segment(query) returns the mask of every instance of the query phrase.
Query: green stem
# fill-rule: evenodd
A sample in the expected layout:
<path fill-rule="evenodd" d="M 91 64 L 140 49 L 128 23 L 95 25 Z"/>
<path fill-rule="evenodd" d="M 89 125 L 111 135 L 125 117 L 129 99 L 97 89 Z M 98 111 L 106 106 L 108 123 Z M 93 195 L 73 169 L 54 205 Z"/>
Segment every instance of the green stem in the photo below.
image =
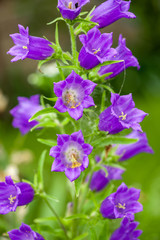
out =
<path fill-rule="evenodd" d="M 77 227 L 78 223 L 77 225 L 77 220 L 75 220 L 73 221 L 72 230 L 72 238 L 76 237 L 77 233 Z M 78 197 L 77 197 L 75 192 L 74 204 L 73 209 L 73 213 L 74 215 L 77 214 L 78 201 Z"/>
<path fill-rule="evenodd" d="M 61 67 L 60 62 L 59 64 L 58 60 L 56 60 L 57 67 L 59 71 L 60 75 L 62 79 L 60 80 L 64 80 L 65 78 L 62 70 Z"/>
<path fill-rule="evenodd" d="M 68 25 L 69 27 L 70 36 L 71 40 L 71 46 L 72 50 L 73 62 L 75 65 L 76 67 L 77 63 L 77 58 L 76 43 L 76 37 L 74 33 L 74 29 L 72 25 Z"/>
<path fill-rule="evenodd" d="M 65 235 L 67 240 L 68 238 L 69 240 L 68 234 L 67 236 L 67 232 L 65 228 L 65 227 L 61 221 L 61 220 L 56 212 L 52 206 L 46 198 L 44 195 L 43 198 L 47 205 L 50 209 L 56 218 Z"/>

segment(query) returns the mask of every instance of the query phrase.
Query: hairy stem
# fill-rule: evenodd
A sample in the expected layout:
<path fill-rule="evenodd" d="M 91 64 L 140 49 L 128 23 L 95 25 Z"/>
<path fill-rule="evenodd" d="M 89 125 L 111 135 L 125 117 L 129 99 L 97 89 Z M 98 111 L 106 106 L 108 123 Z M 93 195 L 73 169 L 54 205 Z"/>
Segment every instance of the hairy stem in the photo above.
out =
<path fill-rule="evenodd" d="M 70 36 L 71 40 L 71 45 L 72 51 L 73 61 L 74 65 L 77 65 L 77 58 L 76 43 L 76 37 L 74 33 L 74 29 L 72 25 L 68 25 L 69 27 Z"/>

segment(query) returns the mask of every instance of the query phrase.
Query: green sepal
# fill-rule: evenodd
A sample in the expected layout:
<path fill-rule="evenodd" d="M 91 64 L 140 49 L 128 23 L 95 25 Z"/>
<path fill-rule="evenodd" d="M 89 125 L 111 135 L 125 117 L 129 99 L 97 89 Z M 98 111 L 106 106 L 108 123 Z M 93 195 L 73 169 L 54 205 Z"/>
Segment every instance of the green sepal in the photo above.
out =
<path fill-rule="evenodd" d="M 49 139 L 44 139 L 38 138 L 37 141 L 41 143 L 50 147 L 56 146 L 57 145 L 57 141 L 56 141 Z"/>
<path fill-rule="evenodd" d="M 88 232 L 84 233 L 74 238 L 73 240 L 81 240 L 87 237 L 88 236 Z"/>
<path fill-rule="evenodd" d="M 80 176 L 74 181 L 76 194 L 76 197 L 80 196 L 79 195 L 80 190 L 82 183 L 84 175 L 84 174 L 85 173 L 81 172 Z"/>

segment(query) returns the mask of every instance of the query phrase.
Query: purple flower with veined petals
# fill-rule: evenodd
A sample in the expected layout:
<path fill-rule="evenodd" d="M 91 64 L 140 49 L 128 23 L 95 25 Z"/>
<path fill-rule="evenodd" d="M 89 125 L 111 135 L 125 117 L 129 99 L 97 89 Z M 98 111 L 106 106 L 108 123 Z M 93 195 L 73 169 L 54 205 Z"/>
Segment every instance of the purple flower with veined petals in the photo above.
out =
<path fill-rule="evenodd" d="M 80 35 L 79 38 L 83 45 L 83 46 L 80 51 L 78 60 L 79 60 L 81 66 L 85 68 L 86 69 L 90 69 L 96 66 L 100 63 L 102 63 L 106 61 L 112 56 L 116 54 L 116 50 L 112 48 L 111 49 L 112 43 L 112 33 L 105 33 L 101 34 L 97 27 L 95 27 L 88 31 L 88 32 L 85 36 L 85 34 Z"/>
<path fill-rule="evenodd" d="M 63 18 L 73 20 L 80 14 L 81 10 L 82 7 L 90 1 L 91 0 L 58 0 L 58 6 L 57 6 L 59 9 L 63 17 Z"/>
<path fill-rule="evenodd" d="M 19 229 L 15 229 L 8 232 L 9 236 L 11 240 L 45 240 L 40 234 L 34 231 L 26 224 L 22 223 Z"/>
<path fill-rule="evenodd" d="M 134 220 L 134 214 L 143 210 L 143 206 L 138 201 L 138 200 L 140 196 L 140 190 L 133 188 L 128 188 L 123 182 L 118 188 L 116 192 L 114 193 L 113 193 L 104 200 L 101 205 L 100 211 L 103 217 L 106 218 L 113 219 L 127 217 L 132 221 Z"/>
<path fill-rule="evenodd" d="M 20 206 L 25 205 L 29 203 L 33 200 L 34 195 L 34 191 L 32 187 L 27 183 L 20 182 L 15 184 L 10 176 L 6 176 L 5 178 L 5 182 L 0 182 L 0 214 L 6 214 L 13 211 L 16 211 L 17 206 Z"/>
<path fill-rule="evenodd" d="M 111 101 L 112 105 L 110 106 L 101 113 L 99 117 L 100 118 L 99 125 L 99 130 L 109 132 L 109 134 L 115 134 L 125 129 L 127 129 L 131 128 L 134 130 L 138 131 L 142 131 L 140 124 L 139 124 L 144 118 L 148 114 L 139 109 L 135 108 L 135 104 L 132 98 L 132 94 L 125 95 L 121 96 L 120 95 L 115 93 L 111 93 Z"/>
<path fill-rule="evenodd" d="M 111 240 L 139 240 L 138 238 L 142 233 L 142 231 L 140 230 L 136 230 L 136 229 L 139 224 L 138 222 L 132 222 L 127 218 L 126 217 L 122 220 L 121 225 L 117 230 L 115 230 L 110 239 Z"/>
<path fill-rule="evenodd" d="M 120 156 L 119 162 L 120 161 L 124 161 L 142 152 L 150 153 L 153 154 L 153 150 L 152 149 L 148 144 L 147 138 L 145 133 L 141 133 L 137 131 L 134 131 L 125 137 L 130 138 L 136 139 L 137 137 L 138 141 L 136 143 L 130 144 L 120 144 L 117 149 L 116 152 L 116 154 Z"/>
<path fill-rule="evenodd" d="M 55 159 L 53 163 L 51 171 L 62 172 L 64 171 L 67 177 L 71 181 L 73 181 L 79 177 L 81 173 L 81 171 L 83 171 L 88 167 L 89 161 L 88 156 L 92 151 L 93 147 L 89 144 L 84 143 L 84 139 L 81 130 L 80 131 L 72 133 L 71 135 L 64 134 L 60 135 L 58 135 L 57 142 L 57 146 L 52 147 L 50 150 L 50 156 L 54 157 Z"/>
<path fill-rule="evenodd" d="M 104 169 L 105 167 L 108 173 L 107 177 L 106 174 L 106 172 L 102 169 L 97 171 L 93 173 L 90 185 L 90 189 L 93 191 L 100 191 L 106 187 L 112 179 L 113 180 L 119 180 L 123 178 L 121 176 L 124 172 L 124 170 L 120 168 L 114 167 L 103 165 Z"/>
<path fill-rule="evenodd" d="M 107 77 L 105 78 L 108 79 L 112 78 L 116 76 L 127 68 L 130 67 L 137 67 L 138 70 L 140 67 L 137 58 L 133 56 L 131 51 L 126 46 L 126 39 L 121 37 L 123 36 L 120 33 L 119 40 L 119 44 L 117 48 L 115 49 L 117 52 L 115 55 L 110 57 L 110 60 L 123 60 L 123 62 L 114 63 L 110 65 L 104 66 L 100 68 L 99 73 L 101 75 L 111 72 L 113 73 Z"/>
<path fill-rule="evenodd" d="M 71 117 L 77 120 L 81 118 L 83 114 L 83 110 L 84 108 L 88 108 L 95 105 L 93 99 L 90 95 L 92 93 L 94 89 L 97 84 L 96 84 L 89 80 L 84 80 L 77 74 L 73 71 L 72 72 L 66 79 L 66 80 L 58 82 L 59 83 L 54 83 L 54 91 L 58 99 L 54 107 L 55 108 L 60 112 L 64 112 L 68 111 Z"/>
<path fill-rule="evenodd" d="M 40 106 L 39 101 L 39 95 L 33 95 L 35 96 L 31 96 L 30 99 L 29 99 L 25 97 L 18 97 L 19 104 L 11 110 L 10 111 L 11 114 L 14 118 L 12 124 L 14 128 L 19 128 L 20 132 L 23 134 L 25 134 L 29 132 L 31 128 L 32 128 L 39 123 L 38 122 L 34 120 L 30 122 L 29 121 L 30 118 L 37 112 L 41 110 L 42 110 L 42 106 Z"/>
<path fill-rule="evenodd" d="M 50 46 L 48 46 L 53 44 L 47 40 L 43 38 L 31 36 L 29 34 L 29 29 L 27 26 L 26 30 L 22 25 L 18 25 L 20 33 L 11 34 L 10 36 L 15 44 L 7 53 L 13 56 L 16 56 L 10 61 L 13 62 L 20 60 L 20 59 L 23 60 L 27 58 L 33 59 L 36 60 L 43 60 L 49 57 L 51 57 L 54 52 L 54 49 Z"/>
<path fill-rule="evenodd" d="M 102 28 L 107 26 L 111 24 L 121 18 L 136 18 L 136 16 L 132 13 L 128 11 L 130 7 L 131 0 L 130 1 L 116 0 L 110 0 L 106 1 L 97 7 L 91 14 L 91 16 L 93 16 L 90 20 L 99 24 L 99 28 Z"/>

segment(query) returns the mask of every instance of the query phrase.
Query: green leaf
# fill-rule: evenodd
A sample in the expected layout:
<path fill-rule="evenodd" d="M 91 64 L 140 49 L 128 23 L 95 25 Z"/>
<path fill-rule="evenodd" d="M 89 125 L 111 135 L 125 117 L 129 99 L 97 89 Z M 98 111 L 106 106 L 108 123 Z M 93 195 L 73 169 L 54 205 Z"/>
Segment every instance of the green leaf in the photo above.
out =
<path fill-rule="evenodd" d="M 121 136 L 108 136 L 100 138 L 92 143 L 92 146 L 102 148 L 100 147 L 104 147 L 111 144 L 111 145 L 114 144 L 130 144 L 134 143 L 138 141 L 138 139 L 134 139 L 128 138 Z"/>
<path fill-rule="evenodd" d="M 44 139 L 38 138 L 37 141 L 50 147 L 56 146 L 57 144 L 57 142 L 53 140 L 49 139 Z"/>
<path fill-rule="evenodd" d="M 97 85 L 99 86 L 106 89 L 107 90 L 113 93 L 115 93 L 113 89 L 107 85 L 101 84 Z"/>
<path fill-rule="evenodd" d="M 88 235 L 87 231 L 86 233 L 84 233 L 73 239 L 74 240 L 81 240 L 88 236 Z"/>
<path fill-rule="evenodd" d="M 64 218 L 64 220 L 69 220 L 82 219 L 89 219 L 88 215 L 82 214 L 77 214 Z"/>
<path fill-rule="evenodd" d="M 103 91 L 101 102 L 101 107 L 100 112 L 103 112 L 105 108 L 106 92 L 107 91 Z"/>
<path fill-rule="evenodd" d="M 74 182 L 75 186 L 76 196 L 77 198 L 79 196 L 79 192 L 81 187 L 84 175 L 84 174 L 82 171 L 81 174 Z"/>
<path fill-rule="evenodd" d="M 58 98 L 59 97 L 49 98 L 45 96 L 43 96 L 43 98 L 49 101 L 51 101 L 56 102 Z"/>
<path fill-rule="evenodd" d="M 43 175 L 44 163 L 46 155 L 46 152 L 48 151 L 44 150 L 41 155 L 40 158 L 38 166 L 38 170 L 37 174 L 38 178 L 38 183 L 41 191 L 42 189 L 43 191 Z"/>
<path fill-rule="evenodd" d="M 57 221 L 57 218 L 53 216 L 49 216 L 51 217 L 38 218 L 34 219 L 34 222 L 37 223 L 42 223 L 48 221 Z"/>
<path fill-rule="evenodd" d="M 48 122 L 43 122 L 36 125 L 32 128 L 31 129 L 30 131 L 32 132 L 34 130 L 38 128 L 45 127 L 56 127 L 57 125 L 58 124 L 52 121 L 46 121 Z"/>
<path fill-rule="evenodd" d="M 55 111 L 56 110 L 52 107 L 48 107 L 50 108 L 46 108 L 39 111 L 32 116 L 29 120 L 30 123 L 31 121 L 36 119 L 38 117 L 42 115 L 50 113 L 54 113 Z"/>
<path fill-rule="evenodd" d="M 61 17 L 59 17 L 57 18 L 52 21 L 46 24 L 49 25 L 50 25 L 60 20 L 64 21 L 65 20 Z"/>

